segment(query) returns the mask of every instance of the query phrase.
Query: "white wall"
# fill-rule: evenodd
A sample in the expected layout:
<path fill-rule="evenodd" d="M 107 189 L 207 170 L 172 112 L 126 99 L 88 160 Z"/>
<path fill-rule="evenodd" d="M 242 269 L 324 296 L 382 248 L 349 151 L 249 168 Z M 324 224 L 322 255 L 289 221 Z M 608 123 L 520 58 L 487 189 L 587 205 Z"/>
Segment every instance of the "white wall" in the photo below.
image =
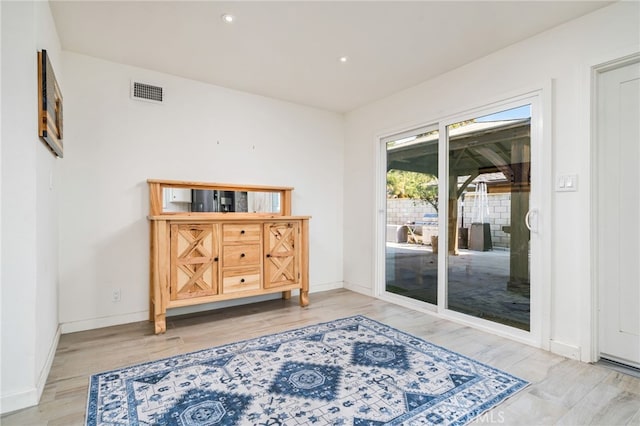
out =
<path fill-rule="evenodd" d="M 2 324 L 4 323 L 3 318 L 3 294 L 2 290 L 3 276 L 2 259 L 3 234 L 2 231 L 3 226 L 2 205 L 3 207 L 2 197 L 3 193 L 2 188 L 2 181 L 0 178 L 0 333 L 3 329 Z M 2 141 L 3 137 L 2 132 L 2 98 L 2 81 L 3 67 L 2 54 L 0 54 L 0 177 L 3 176 L 2 157 Z M 2 339 L 0 336 L 0 400 L 1 401 L 3 393 L 2 389 L 3 369 Z M 2 5 L 0 2 L 0 52 L 2 49 L 2 42 L 3 38 L 2 33 Z M 2 404 L 0 401 L 0 414 L 2 412 Z"/>
<path fill-rule="evenodd" d="M 64 332 L 148 319 L 149 240 L 147 178 L 154 178 L 216 182 L 293 186 L 293 214 L 313 216 L 310 223 L 310 286 L 312 292 L 342 286 L 343 139 L 344 119 L 341 115 L 105 61 L 64 51 L 65 81 L 65 165 L 60 177 L 60 319 Z M 161 105 L 131 100 L 128 91 L 131 78 L 164 86 L 167 100 Z M 121 288 L 121 302 L 111 303 L 112 288 Z"/>
<path fill-rule="evenodd" d="M 579 174 L 580 188 L 577 193 L 553 193 L 551 226 L 553 261 L 551 273 L 551 349 L 563 353 L 580 353 L 581 334 L 586 332 L 580 321 L 584 306 L 583 299 L 590 290 L 590 274 L 589 173 L 590 169 L 588 99 L 589 87 L 588 70 L 598 59 L 639 48 L 639 2 L 620 2 L 495 53 L 415 87 L 349 113 L 346 120 L 345 163 L 351 166 L 345 171 L 344 210 L 345 287 L 373 294 L 374 276 L 375 184 L 377 177 L 375 168 L 376 136 L 389 131 L 406 129 L 417 125 L 431 123 L 447 115 L 483 105 L 502 95 L 537 86 L 554 79 L 553 117 L 552 130 L 552 153 L 554 161 L 545 168 L 548 173 L 575 173 Z"/>
<path fill-rule="evenodd" d="M 57 246 L 57 188 L 50 186 L 50 178 L 55 172 L 59 163 L 37 136 L 37 50 L 47 49 L 64 95 L 64 87 L 60 55 L 60 46 L 48 2 L 1 2 L 2 16 L 2 165 L 1 264 L 2 313 L 1 354 L 1 413 L 36 404 L 43 389 L 58 340 L 57 281 L 58 269 Z"/>
<path fill-rule="evenodd" d="M 386 131 L 425 123 L 525 87 L 555 78 L 553 145 L 554 162 L 548 172 L 578 173 L 581 179 L 578 193 L 553 194 L 553 208 L 552 339 L 570 348 L 580 346 L 582 296 L 589 287 L 589 181 L 589 132 L 586 71 L 595 59 L 638 48 L 638 2 L 621 2 L 348 114 L 346 122 L 335 114 L 60 51 L 59 44 L 47 2 L 0 2 L 2 58 L 2 113 L 0 245 L 1 266 L 0 409 L 1 413 L 37 403 L 58 340 L 57 316 L 68 332 L 147 318 L 148 270 L 147 177 L 294 186 L 293 214 L 311 214 L 311 291 L 340 286 L 344 276 L 347 287 L 373 292 L 374 191 L 376 135 Z M 36 136 L 36 50 L 47 48 L 63 90 L 65 109 L 65 159 L 56 161 Z M 130 101 L 127 88 L 132 77 L 162 84 L 168 92 L 165 106 Z M 115 304 L 109 301 L 113 287 L 122 288 L 122 302 Z M 60 300 L 57 304 L 56 283 L 59 276 Z"/>

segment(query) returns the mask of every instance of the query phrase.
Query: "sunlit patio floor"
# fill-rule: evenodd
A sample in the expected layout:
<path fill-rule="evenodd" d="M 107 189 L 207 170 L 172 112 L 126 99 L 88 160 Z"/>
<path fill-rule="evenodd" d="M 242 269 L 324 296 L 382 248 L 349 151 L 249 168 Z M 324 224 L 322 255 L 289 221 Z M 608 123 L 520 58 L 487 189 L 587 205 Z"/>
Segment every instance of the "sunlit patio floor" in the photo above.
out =
<path fill-rule="evenodd" d="M 483 252 L 460 249 L 459 256 L 448 256 L 448 293 L 449 309 L 522 329 L 529 330 L 530 304 L 529 295 L 507 289 L 509 277 L 509 251 L 498 249 Z M 437 304 L 437 257 L 430 246 L 417 244 L 387 243 L 386 250 L 386 288 L 389 292 L 434 304 Z"/>

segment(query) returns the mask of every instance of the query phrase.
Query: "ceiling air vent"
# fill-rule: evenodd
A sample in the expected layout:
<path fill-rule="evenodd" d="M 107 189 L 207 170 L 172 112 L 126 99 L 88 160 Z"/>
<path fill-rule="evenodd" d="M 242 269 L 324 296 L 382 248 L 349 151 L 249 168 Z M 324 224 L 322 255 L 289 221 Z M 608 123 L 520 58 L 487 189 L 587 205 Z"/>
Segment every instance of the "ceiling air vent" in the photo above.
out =
<path fill-rule="evenodd" d="M 156 103 L 162 103 L 164 98 L 164 91 L 162 87 L 136 81 L 132 81 L 131 86 L 131 95 L 132 99 Z"/>

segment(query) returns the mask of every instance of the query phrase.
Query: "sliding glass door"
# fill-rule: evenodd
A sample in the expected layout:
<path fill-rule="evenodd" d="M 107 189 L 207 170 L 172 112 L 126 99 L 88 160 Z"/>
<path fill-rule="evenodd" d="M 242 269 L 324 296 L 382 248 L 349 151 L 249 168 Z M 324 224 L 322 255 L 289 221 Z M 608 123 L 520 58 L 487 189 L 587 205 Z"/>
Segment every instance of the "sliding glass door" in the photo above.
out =
<path fill-rule="evenodd" d="M 435 305 L 437 301 L 438 270 L 437 263 L 438 207 L 438 156 L 439 132 L 436 128 L 424 128 L 383 139 L 386 158 L 386 218 L 385 241 L 385 291 L 391 293 Z"/>
<path fill-rule="evenodd" d="M 448 147 L 448 178 L 447 261 L 447 309 L 525 330 L 530 331 L 530 232 L 526 224 L 530 204 L 531 182 L 531 109 L 529 104 L 447 125 Z"/>
<path fill-rule="evenodd" d="M 395 299 L 401 297 L 413 304 L 423 304 L 443 314 L 511 331 L 515 334 L 532 331 L 532 294 L 537 301 L 532 285 L 532 260 L 539 262 L 539 252 L 532 249 L 532 227 L 536 231 L 537 213 L 532 207 L 533 182 L 540 180 L 533 160 L 539 138 L 539 94 L 483 110 L 476 114 L 462 115 L 432 126 L 391 136 L 381 139 L 385 182 L 384 213 L 384 296 Z"/>

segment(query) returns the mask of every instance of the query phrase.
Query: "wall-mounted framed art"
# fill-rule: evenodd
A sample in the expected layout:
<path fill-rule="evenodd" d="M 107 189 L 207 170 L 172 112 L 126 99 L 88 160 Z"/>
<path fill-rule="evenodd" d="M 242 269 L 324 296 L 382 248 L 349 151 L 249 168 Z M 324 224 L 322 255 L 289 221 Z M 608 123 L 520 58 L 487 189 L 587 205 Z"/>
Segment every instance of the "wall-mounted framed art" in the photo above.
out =
<path fill-rule="evenodd" d="M 61 158 L 63 157 L 63 98 L 50 61 L 46 51 L 44 49 L 38 53 L 38 130 L 39 136 L 47 145 L 55 155 Z"/>

